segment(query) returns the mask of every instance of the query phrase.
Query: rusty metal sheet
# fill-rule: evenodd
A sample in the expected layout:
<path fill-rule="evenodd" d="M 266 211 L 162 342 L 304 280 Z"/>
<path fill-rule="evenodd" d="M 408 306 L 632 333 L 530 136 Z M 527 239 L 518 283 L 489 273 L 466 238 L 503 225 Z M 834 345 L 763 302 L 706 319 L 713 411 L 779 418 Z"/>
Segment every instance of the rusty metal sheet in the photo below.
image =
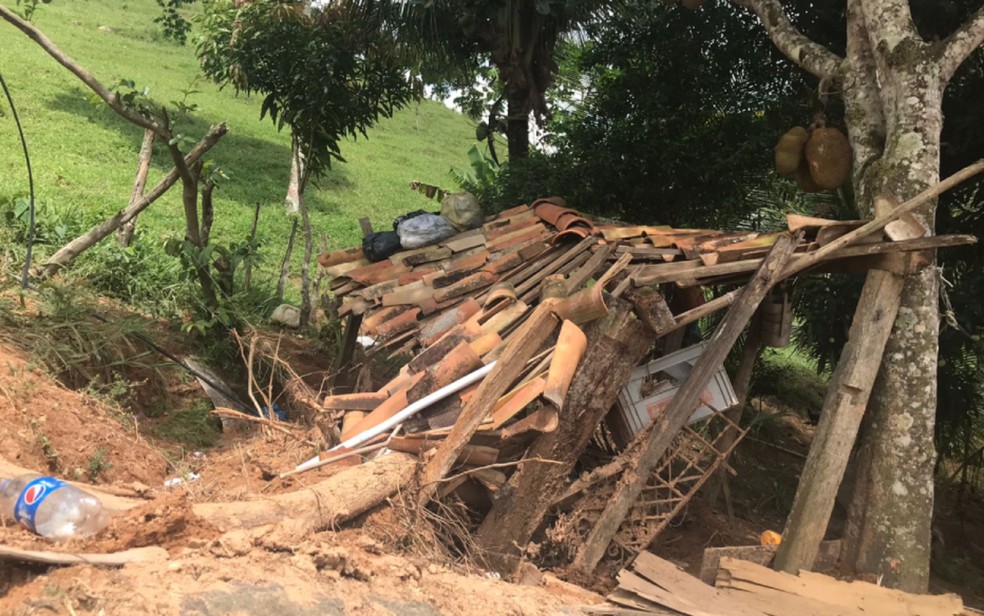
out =
<path fill-rule="evenodd" d="M 538 398 L 543 392 L 547 382 L 543 378 L 537 377 L 503 397 L 496 403 L 491 413 L 492 420 L 491 429 L 498 429 L 520 412 L 529 404 Z"/>
<path fill-rule="evenodd" d="M 586 336 L 580 328 L 571 321 L 565 320 L 562 325 L 558 339 L 550 364 L 543 397 L 553 403 L 559 410 L 563 410 L 567 392 L 576 370 L 585 353 L 587 342 Z"/>
<path fill-rule="evenodd" d="M 479 271 L 464 278 L 448 286 L 437 289 L 434 294 L 434 299 L 439 302 L 445 301 L 458 296 L 472 293 L 495 282 L 497 278 L 494 274 L 487 272 Z"/>

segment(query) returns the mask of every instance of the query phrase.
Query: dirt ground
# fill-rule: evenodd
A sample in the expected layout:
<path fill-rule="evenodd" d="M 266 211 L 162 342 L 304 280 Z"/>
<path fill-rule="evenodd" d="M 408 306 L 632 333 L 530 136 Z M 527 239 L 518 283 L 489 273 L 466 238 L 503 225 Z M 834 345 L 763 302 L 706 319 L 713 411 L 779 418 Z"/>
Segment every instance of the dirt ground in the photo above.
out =
<path fill-rule="evenodd" d="M 67 389 L 34 365 L 22 350 L 0 344 L 0 471 L 10 464 L 93 484 L 117 496 L 145 499 L 140 507 L 115 515 L 109 528 L 95 538 L 71 540 L 55 546 L 18 527 L 0 527 L 0 545 L 24 549 L 97 553 L 149 546 L 165 547 L 169 558 L 112 569 L 83 566 L 42 568 L 0 561 L 0 615 L 58 614 L 79 615 L 181 614 L 190 616 L 227 614 L 330 615 L 543 615 L 580 613 L 577 607 L 601 602 L 602 597 L 546 573 L 526 576 L 527 584 L 506 583 L 479 569 L 445 562 L 420 534 L 408 547 L 406 522 L 395 508 L 384 508 L 361 519 L 357 528 L 317 534 L 299 544 L 289 543 L 270 527 L 223 533 L 192 513 L 192 502 L 231 501 L 292 490 L 322 480 L 338 469 L 327 468 L 280 481 L 275 475 L 310 457 L 314 451 L 303 435 L 293 437 L 252 427 L 223 435 L 216 447 L 195 450 L 181 449 L 152 435 L 146 423 L 99 398 Z M 762 529 L 780 529 L 813 428 L 798 416 L 779 415 L 742 448 L 734 463 L 741 479 L 732 481 L 733 518 L 699 498 L 654 544 L 653 551 L 696 573 L 704 547 L 755 544 Z M 166 489 L 164 481 L 195 472 L 199 478 Z M 202 396 L 195 386 L 178 385 L 179 396 Z M 964 592 L 969 604 L 975 604 L 971 593 Z M 767 443 L 781 442 L 784 452 Z M 939 589 L 961 590 L 941 583 Z"/>

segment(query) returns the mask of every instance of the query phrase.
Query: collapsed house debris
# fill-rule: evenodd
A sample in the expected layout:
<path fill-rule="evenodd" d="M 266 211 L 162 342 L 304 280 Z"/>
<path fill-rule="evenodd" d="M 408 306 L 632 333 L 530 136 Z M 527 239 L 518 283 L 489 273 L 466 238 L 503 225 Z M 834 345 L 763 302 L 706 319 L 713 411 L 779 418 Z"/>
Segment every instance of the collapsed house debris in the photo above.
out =
<path fill-rule="evenodd" d="M 874 221 L 835 221 L 789 214 L 787 231 L 776 233 L 736 232 L 615 224 L 568 209 L 562 198 L 546 198 L 488 217 L 480 227 L 371 263 L 359 247 L 323 254 L 318 259 L 331 284 L 338 316 L 347 319 L 341 369 L 350 369 L 356 339 L 365 342 L 365 356 L 382 356 L 403 365 L 396 377 L 372 391 L 339 388 L 324 400 L 324 412 L 341 418 L 341 443 L 282 476 L 392 450 L 421 456 L 414 492 L 418 505 L 455 495 L 477 509 L 480 520 L 473 534 L 476 552 L 488 566 L 508 576 L 516 575 L 538 530 L 572 579 L 591 575 L 603 561 L 610 572 L 632 562 L 685 506 L 712 475 L 728 468 L 727 457 L 744 435 L 731 408 L 739 400 L 722 368 L 725 357 L 750 322 L 764 345 L 788 344 L 791 316 L 789 301 L 779 285 L 790 276 L 815 273 L 884 271 L 895 278 L 930 264 L 933 249 L 976 242 L 971 236 L 927 236 L 910 212 L 949 185 L 945 182 L 910 202 L 886 211 Z M 686 326 L 730 306 L 708 342 L 686 347 Z M 707 301 L 702 286 L 735 285 L 736 289 Z"/>
<path fill-rule="evenodd" d="M 755 345 L 782 346 L 789 342 L 792 308 L 781 282 L 793 276 L 827 272 L 868 273 L 873 288 L 890 288 L 906 273 L 931 264 L 934 249 L 977 242 L 973 236 L 929 236 L 909 214 L 928 199 L 959 181 L 957 176 L 869 221 L 838 221 L 789 215 L 787 231 L 766 233 L 619 225 L 570 210 L 560 198 L 542 199 L 489 217 L 479 227 L 370 263 L 360 247 L 322 254 L 318 262 L 330 280 L 334 311 L 346 322 L 335 388 L 317 400 L 295 374 L 283 386 L 292 407 L 302 406 L 332 447 L 293 468 L 281 468 L 280 479 L 333 465 L 336 471 L 295 491 L 232 502 L 195 502 L 191 511 L 224 533 L 253 529 L 283 534 L 287 541 L 340 526 L 397 495 L 416 512 L 453 501 L 469 518 L 457 526 L 469 534 L 460 550 L 508 578 L 521 578 L 526 559 L 549 566 L 570 580 L 585 582 L 623 570 L 608 613 L 739 613 L 710 609 L 753 584 L 790 594 L 789 577 L 771 578 L 730 556 L 779 567 L 784 550 L 810 562 L 796 572 L 830 561 L 835 550 L 813 531 L 827 519 L 803 515 L 807 529 L 786 528 L 777 547 L 706 555 L 704 582 L 717 581 L 718 591 L 693 578 L 672 586 L 682 574 L 645 551 L 713 476 L 733 473 L 727 458 L 745 435 L 739 419 L 752 365 L 744 357 L 733 384 L 722 364 L 741 334 L 748 330 Z M 862 301 L 852 327 L 853 356 L 839 365 L 878 364 L 866 306 Z M 285 431 L 270 392 L 256 417 L 222 407 L 215 413 Z M 821 511 L 831 497 L 827 475 L 805 473 L 800 486 Z M 0 558 L 59 564 L 77 562 L 69 556 L 37 551 L 6 551 Z M 854 439 L 826 437 L 820 427 L 810 457 L 820 442 L 824 456 L 845 456 Z M 400 366 L 385 382 L 370 384 L 365 365 Z M 109 566 L 159 556 L 159 552 L 105 554 Z M 132 510 L 141 504 L 133 498 L 112 499 L 95 491 L 110 511 Z M 716 312 L 722 313 L 711 336 L 695 336 L 691 327 Z M 855 414 L 865 405 L 854 398 L 827 396 Z M 759 609 L 771 596 L 748 601 L 747 614 L 786 613 Z M 820 476 L 821 491 L 812 491 L 807 479 Z M 828 422 L 849 432 L 850 420 Z M 247 362 L 251 367 L 256 341 L 251 339 Z M 723 294 L 707 298 L 710 287 Z"/>

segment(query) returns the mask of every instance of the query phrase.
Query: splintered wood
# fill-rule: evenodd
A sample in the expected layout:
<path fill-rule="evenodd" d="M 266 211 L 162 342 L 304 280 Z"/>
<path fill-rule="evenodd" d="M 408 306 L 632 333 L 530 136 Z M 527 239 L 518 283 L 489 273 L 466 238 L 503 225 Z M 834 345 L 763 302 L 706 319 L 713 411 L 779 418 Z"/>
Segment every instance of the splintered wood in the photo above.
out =
<path fill-rule="evenodd" d="M 802 571 L 797 575 L 777 572 L 757 564 L 725 557 L 721 559 L 714 587 L 709 586 L 670 563 L 648 552 L 642 552 L 630 568 L 618 573 L 618 588 L 607 597 L 612 605 L 583 608 L 584 613 L 600 615 L 646 614 L 682 614 L 686 616 L 873 616 L 960 616 L 964 609 L 961 599 L 951 594 L 936 596 L 911 594 L 884 588 L 869 583 L 840 581 L 825 575 Z"/>

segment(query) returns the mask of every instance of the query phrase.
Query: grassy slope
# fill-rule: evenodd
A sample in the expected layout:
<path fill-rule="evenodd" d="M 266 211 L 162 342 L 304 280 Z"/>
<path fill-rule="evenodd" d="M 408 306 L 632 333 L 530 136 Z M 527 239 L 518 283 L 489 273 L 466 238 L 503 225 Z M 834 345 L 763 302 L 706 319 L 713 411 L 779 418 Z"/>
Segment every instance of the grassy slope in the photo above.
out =
<path fill-rule="evenodd" d="M 142 133 L 104 108 L 93 107 L 80 83 L 36 45 L 7 24 L 0 22 L 0 68 L 17 103 L 31 152 L 39 201 L 61 208 L 77 208 L 88 215 L 106 215 L 125 205 L 129 194 Z M 466 163 L 474 132 L 466 118 L 428 100 L 379 123 L 366 140 L 344 142 L 341 150 L 349 163 L 337 165 L 326 182 L 308 195 L 316 234 L 327 233 L 331 247 L 349 246 L 361 240 L 357 217 L 370 216 L 377 229 L 387 228 L 394 216 L 405 211 L 434 206 L 406 187 L 414 179 L 449 187 L 448 168 Z M 222 243 L 247 236 L 255 203 L 261 203 L 259 234 L 266 257 L 263 269 L 271 276 L 279 264 L 290 226 L 281 208 L 289 167 L 289 138 L 259 116 L 260 99 L 241 97 L 200 80 L 194 87 L 202 92 L 189 99 L 200 107 L 187 133 L 197 138 L 210 124 L 225 121 L 231 130 L 213 152 L 213 158 L 228 171 L 232 180 L 217 191 L 214 238 Z M 40 8 L 34 22 L 66 52 L 109 86 L 124 78 L 150 88 L 150 96 L 159 101 L 174 101 L 194 81 L 198 72 L 193 46 L 181 47 L 162 40 L 152 20 L 159 10 L 154 0 L 57 0 Z M 0 199 L 27 192 L 23 158 L 5 100 L 0 118 Z M 147 235 L 140 241 L 156 242 L 183 229 L 178 186 L 145 213 L 139 222 Z M 150 185 L 168 169 L 166 151 L 156 149 Z M 14 0 L 1 0 L 5 6 L 15 7 Z"/>

